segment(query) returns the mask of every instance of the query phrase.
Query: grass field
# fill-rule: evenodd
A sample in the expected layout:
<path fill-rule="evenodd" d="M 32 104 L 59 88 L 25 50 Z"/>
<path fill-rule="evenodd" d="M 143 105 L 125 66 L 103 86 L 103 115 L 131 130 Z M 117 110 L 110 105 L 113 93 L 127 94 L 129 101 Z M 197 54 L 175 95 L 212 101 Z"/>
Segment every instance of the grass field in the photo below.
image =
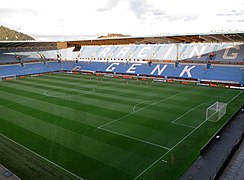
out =
<path fill-rule="evenodd" d="M 43 179 L 47 178 L 58 179 L 62 178 L 67 179 L 148 179 L 178 179 L 197 157 L 200 149 L 209 139 L 244 102 L 244 92 L 236 90 L 176 84 L 108 78 L 69 74 L 54 74 L 41 77 L 30 77 L 0 83 L 0 163 L 12 170 L 22 179 Z M 217 101 L 228 103 L 226 115 L 218 122 L 205 121 L 205 114 L 206 108 Z"/>

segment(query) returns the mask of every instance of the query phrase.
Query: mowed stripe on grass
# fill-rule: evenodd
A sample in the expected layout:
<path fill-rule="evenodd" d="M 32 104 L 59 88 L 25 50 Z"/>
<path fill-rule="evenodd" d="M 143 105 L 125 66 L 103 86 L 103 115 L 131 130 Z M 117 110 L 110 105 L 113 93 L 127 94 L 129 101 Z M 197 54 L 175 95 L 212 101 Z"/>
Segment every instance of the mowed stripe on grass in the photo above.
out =
<path fill-rule="evenodd" d="M 172 121 L 186 112 L 202 103 L 210 104 L 216 100 L 227 101 L 236 95 L 239 91 L 191 86 L 184 86 L 177 84 L 166 84 L 105 78 L 90 76 L 63 74 L 55 74 L 42 77 L 27 77 L 27 79 L 4 82 L 0 85 L 0 108 L 1 114 L 0 121 L 1 123 L 0 132 L 49 159 L 57 164 L 86 179 L 98 178 L 103 179 L 113 178 L 132 179 L 139 174 L 167 151 L 167 150 L 136 140 L 140 138 L 142 140 L 168 147 L 172 147 L 188 134 L 192 129 L 188 127 L 172 124 Z M 119 133 L 118 134 L 96 128 L 105 125 L 103 128 Z M 189 114 L 190 125 L 195 123 L 196 114 L 192 120 Z M 179 177 L 171 172 L 166 176 L 171 177 Z M 121 133 L 135 138 L 134 139 L 119 135 Z M 160 102 L 160 100 L 165 99 L 172 96 L 174 98 Z M 206 98 L 200 94 L 210 96 L 213 98 Z M 26 140 L 26 134 L 29 134 L 29 140 Z M 119 118 L 119 121 L 109 124 Z M 10 129 L 16 129 L 15 133 Z M 186 118 L 184 124 L 188 123 Z M 48 96 L 44 92 L 49 93 Z M 179 93 L 179 96 L 174 96 Z"/>

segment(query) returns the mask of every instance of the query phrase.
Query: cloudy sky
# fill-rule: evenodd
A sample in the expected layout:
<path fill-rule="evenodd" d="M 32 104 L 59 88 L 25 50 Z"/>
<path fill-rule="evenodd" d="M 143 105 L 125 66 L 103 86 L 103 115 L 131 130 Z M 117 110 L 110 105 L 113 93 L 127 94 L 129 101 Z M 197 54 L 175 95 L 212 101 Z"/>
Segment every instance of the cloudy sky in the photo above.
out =
<path fill-rule="evenodd" d="M 198 33 L 224 30 L 225 31 L 230 31 L 240 30 L 244 31 L 244 0 L 179 0 L 65 0 L 7 0 L 1 2 L 0 9 L 0 24 L 31 35 L 38 38 L 53 36 L 55 35 L 60 36 L 65 35 L 81 37 L 105 35 L 109 33 L 119 33 L 137 36 L 165 34 L 184 33 Z"/>

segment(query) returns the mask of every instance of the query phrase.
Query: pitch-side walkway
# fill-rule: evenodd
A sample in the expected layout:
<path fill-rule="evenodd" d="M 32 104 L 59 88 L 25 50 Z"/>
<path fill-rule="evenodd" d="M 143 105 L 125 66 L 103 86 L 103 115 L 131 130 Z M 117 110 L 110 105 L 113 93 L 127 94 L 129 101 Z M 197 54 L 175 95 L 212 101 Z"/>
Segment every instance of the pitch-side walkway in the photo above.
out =
<path fill-rule="evenodd" d="M 244 132 L 244 112 L 239 112 L 235 119 L 232 120 L 224 129 L 221 133 L 219 138 L 214 141 L 203 154 L 199 156 L 199 157 L 180 179 L 183 180 L 195 179 L 199 180 L 212 179 L 214 178 L 221 167 L 223 163 L 223 162 L 236 144 Z M 240 153 L 240 157 L 242 156 L 242 158 L 239 158 L 238 156 L 236 162 L 238 162 L 239 166 L 235 168 L 236 174 L 239 173 L 238 176 L 239 179 L 244 179 L 244 164 L 243 160 L 244 148 L 242 144 L 242 153 Z M 234 172 L 230 175 L 235 177 Z M 225 179 L 226 176 L 222 177 Z"/>
<path fill-rule="evenodd" d="M 229 163 L 228 165 L 225 169 L 223 173 L 220 178 L 220 180 L 243 180 L 244 178 L 244 140 L 242 140 L 242 142 L 240 146 Z M 243 112 L 242 117 L 243 115 L 242 120 L 244 120 L 244 114 Z"/>
<path fill-rule="evenodd" d="M 19 178 L 14 174 L 2 165 L 0 163 L 0 180 L 20 180 L 20 178 Z"/>

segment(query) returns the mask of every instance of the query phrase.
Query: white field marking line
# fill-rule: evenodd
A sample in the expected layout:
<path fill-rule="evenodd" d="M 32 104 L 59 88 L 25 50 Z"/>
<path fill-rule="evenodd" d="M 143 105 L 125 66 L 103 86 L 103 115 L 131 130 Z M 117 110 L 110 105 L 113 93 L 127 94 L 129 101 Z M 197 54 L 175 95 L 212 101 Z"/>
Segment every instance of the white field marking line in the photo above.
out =
<path fill-rule="evenodd" d="M 137 176 L 133 179 L 135 180 L 137 179 L 142 175 L 153 166 L 163 158 L 170 152 L 174 149 L 187 138 L 192 134 L 200 127 L 206 122 L 206 120 L 204 121 L 200 124 L 187 135 L 180 141 L 169 150 L 160 157 L 149 166 L 144 170 Z M 165 160 L 161 160 L 164 162 L 165 162 Z"/>
<path fill-rule="evenodd" d="M 27 99 L 29 100 L 24 100 L 11 103 L 5 105 L 1 105 L 0 108 L 3 107 L 7 107 L 15 104 L 19 104 L 20 102 L 20 104 L 26 102 L 37 100 L 38 99 Z"/>
<path fill-rule="evenodd" d="M 244 92 L 242 91 L 235 96 L 229 101 L 226 103 L 228 104 L 234 100 L 236 98 Z M 214 112 L 207 120 L 211 122 L 216 122 L 212 120 L 209 120 L 210 118 L 214 116 L 217 112 Z"/>
<path fill-rule="evenodd" d="M 187 114 L 193 111 L 199 107 L 203 105 L 203 104 L 204 103 L 200 104 L 197 106 L 191 109 L 177 118 L 174 120 L 170 122 L 173 124 L 179 125 L 192 128 L 197 128 L 193 126 L 192 126 L 179 123 L 176 123 L 176 121 L 183 117 Z"/>
<path fill-rule="evenodd" d="M 226 103 L 229 104 L 231 102 L 241 94 L 244 92 L 242 91 L 235 96 L 229 101 Z M 212 120 L 209 120 L 209 119 L 214 116 L 217 112 L 215 112 L 206 120 L 208 120 L 211 122 L 216 122 Z"/>
<path fill-rule="evenodd" d="M 236 98 L 244 92 L 242 91 L 235 96 L 229 101 L 226 103 L 228 104 L 234 100 Z"/>
<path fill-rule="evenodd" d="M 208 105 L 209 106 L 213 104 L 202 103 L 202 105 Z"/>
<path fill-rule="evenodd" d="M 173 95 L 161 100 L 150 104 L 138 110 L 127 114 L 123 116 L 113 120 L 98 127 L 99 128 L 101 128 L 105 126 L 113 123 L 128 116 L 130 116 L 130 115 L 145 109 L 149 107 L 159 103 L 167 100 L 176 96 L 180 94 L 181 94 L 183 93 L 178 93 L 174 95 Z"/>
<path fill-rule="evenodd" d="M 2 107 L 7 107 L 15 104 L 19 104 L 32 101 L 38 100 L 44 98 L 43 96 L 40 97 L 35 99 L 31 99 L 23 100 L 11 103 L 4 105 L 0 105 L 0 109 Z M 89 94 L 93 93 L 95 90 L 94 88 L 93 91 L 89 92 Z M 46 96 L 51 96 L 46 94 L 45 95 L 45 91 L 43 94 Z M 83 94 L 81 95 L 85 95 L 87 94 Z M 62 97 L 67 97 L 65 96 L 64 96 Z M 75 94 L 74 96 L 76 96 Z M 80 94 L 79 96 L 81 96 Z"/>
<path fill-rule="evenodd" d="M 11 171 L 7 168 L 1 164 L 0 165 L 4 170 L 8 170 L 7 171 L 12 173 L 13 174 L 11 175 L 15 177 L 12 179 L 22 180 L 18 177 L 16 176 L 18 175 L 16 175 Z"/>
<path fill-rule="evenodd" d="M 174 120 L 170 122 L 173 123 L 175 122 L 187 114 L 193 111 L 199 107 L 203 105 L 204 104 L 199 104 L 199 105 L 191 109 L 177 118 Z"/>
<path fill-rule="evenodd" d="M 183 92 L 183 93 L 196 95 L 208 97 L 221 98 L 226 99 L 230 99 L 230 98 L 222 96 L 214 96 L 208 95 L 204 95 L 193 93 L 191 92 L 193 91 L 185 91 L 187 92 Z"/>
<path fill-rule="evenodd" d="M 169 161 L 163 160 L 161 161 L 167 163 Z"/>
<path fill-rule="evenodd" d="M 19 104 L 32 101 L 39 100 L 45 97 L 42 97 L 44 96 L 34 99 L 29 99 L 15 102 L 4 105 L 0 106 L 0 108 L 3 107 L 7 107 L 15 104 Z"/>
<path fill-rule="evenodd" d="M 211 122 L 216 122 L 220 120 L 220 119 L 216 121 L 212 120 L 208 120 L 215 115 L 215 114 L 219 112 L 217 111 L 215 112 L 208 118 L 206 119 Z"/>
<path fill-rule="evenodd" d="M 47 94 L 47 92 L 52 90 L 46 90 L 43 92 L 43 95 L 45 95 L 45 96 L 58 97 L 54 95 L 57 95 L 62 93 L 57 93 L 53 95 L 49 95 L 49 94 Z M 64 97 L 64 96 L 61 96 L 61 97 Z M 60 96 L 59 96 L 60 97 Z M 65 97 L 66 97 L 66 96 Z"/>
<path fill-rule="evenodd" d="M 77 175 L 62 167 L 55 163 L 40 155 L 26 147 L 15 141 L 9 138 L 1 133 L 0 134 L 0 135 L 4 137 L 10 141 L 21 147 L 26 150 L 34 154 L 40 158 L 48 162 L 57 167 L 77 178 L 83 180 L 83 178 L 81 178 L 81 177 Z"/>
<path fill-rule="evenodd" d="M 32 101 L 39 100 L 45 97 L 43 97 L 42 95 L 42 97 L 34 99 L 29 99 L 15 102 L 4 105 L 1 105 L 0 108 L 3 107 L 7 107 L 15 104 L 19 104 Z M 94 88 L 91 92 L 86 93 L 79 95 L 72 95 L 74 96 L 78 96 L 90 94 L 96 91 L 95 90 Z M 57 97 L 61 97 L 59 96 L 52 96 L 44 93 L 49 90 L 46 90 L 43 94 L 46 96 Z M 66 96 L 60 96 L 63 97 L 68 97 Z"/>
<path fill-rule="evenodd" d="M 133 108 L 133 112 L 135 112 L 135 108 L 141 104 L 145 102 L 147 102 L 151 100 L 146 100 L 141 102 L 140 102 L 136 104 Z"/>
<path fill-rule="evenodd" d="M 71 97 L 80 96 L 84 95 L 91 94 L 96 91 L 95 90 L 94 88 L 92 91 L 84 93 L 81 93 L 76 95 L 72 95 L 66 94 L 67 95 L 62 95 L 61 96 L 62 92 L 51 95 L 47 94 L 48 91 L 53 91 L 51 90 L 47 90 L 43 92 L 43 95 L 50 97 L 65 97 L 70 96 Z"/>
<path fill-rule="evenodd" d="M 189 125 L 188 125 L 175 122 L 170 122 L 173 124 L 182 126 L 186 127 L 193 128 L 193 129 L 197 127 Z"/>
<path fill-rule="evenodd" d="M 70 82 L 65 82 L 65 85 L 69 85 L 76 86 L 76 87 L 73 88 L 69 87 L 64 87 L 64 88 L 73 90 L 72 89 L 80 90 L 78 88 L 78 87 L 85 88 L 91 88 L 93 87 L 88 87 L 84 86 L 86 87 L 82 86 L 79 86 L 79 82 L 72 82 L 68 81 Z M 60 89 L 56 86 L 58 85 L 47 85 L 51 88 L 52 87 L 55 89 Z M 54 82 L 52 79 L 51 81 L 47 81 L 50 82 Z M 99 86 L 100 85 L 96 85 L 95 87 Z M 36 81 L 35 84 L 38 84 Z M 54 81 L 56 82 L 59 80 Z M 76 88 L 77 86 L 77 89 Z"/>
<path fill-rule="evenodd" d="M 4 105 L 0 105 L 0 109 L 2 107 L 7 107 L 15 104 L 19 104 L 32 101 L 39 100 L 45 97 L 42 96 L 40 97 L 35 99 L 31 99 L 23 100 L 11 103 Z M 89 93 L 89 94 L 93 93 L 96 89 L 94 87 L 93 91 L 87 93 L 88 94 Z M 47 95 L 45 95 L 45 93 L 46 92 L 43 93 L 45 96 L 50 96 L 51 95 L 46 94 Z M 82 96 L 80 95 L 72 95 L 75 96 Z M 81 95 L 86 95 L 86 93 L 84 93 L 84 94 Z M 61 96 L 63 97 L 68 97 L 66 96 Z M 59 97 L 60 97 L 60 96 L 56 96 Z M 46 91 L 48 91 L 47 89 Z"/>
<path fill-rule="evenodd" d="M 141 142 L 145 143 L 146 144 L 152 145 L 163 149 L 170 150 L 170 148 L 160 145 L 150 142 L 137 138 L 127 135 L 123 134 L 113 131 L 103 128 L 97 128 L 111 133 L 112 133 L 117 135 L 125 137 L 131 139 Z"/>

